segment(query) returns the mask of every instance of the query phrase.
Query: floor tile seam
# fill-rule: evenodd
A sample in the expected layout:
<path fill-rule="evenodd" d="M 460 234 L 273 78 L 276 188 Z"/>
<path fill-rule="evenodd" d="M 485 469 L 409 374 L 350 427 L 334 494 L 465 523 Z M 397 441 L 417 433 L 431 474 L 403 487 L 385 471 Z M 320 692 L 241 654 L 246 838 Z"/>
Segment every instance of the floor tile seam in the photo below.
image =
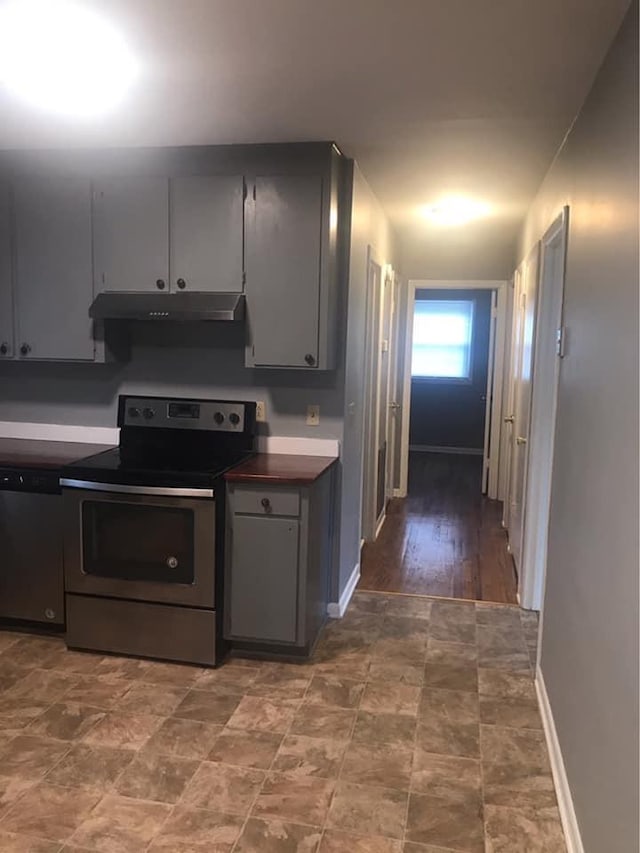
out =
<path fill-rule="evenodd" d="M 282 738 L 278 747 L 273 757 L 268 769 L 264 771 L 264 777 L 261 783 L 258 787 L 256 793 L 246 814 L 239 832 L 231 848 L 230 853 L 234 853 L 250 819 L 254 817 L 253 811 L 268 779 L 270 774 L 273 772 L 273 767 L 282 745 L 289 736 L 294 723 L 295 716 L 304 703 L 307 694 L 313 678 L 313 673 L 306 687 L 303 695 L 299 701 L 298 705 L 292 715 L 288 726 L 282 734 Z"/>

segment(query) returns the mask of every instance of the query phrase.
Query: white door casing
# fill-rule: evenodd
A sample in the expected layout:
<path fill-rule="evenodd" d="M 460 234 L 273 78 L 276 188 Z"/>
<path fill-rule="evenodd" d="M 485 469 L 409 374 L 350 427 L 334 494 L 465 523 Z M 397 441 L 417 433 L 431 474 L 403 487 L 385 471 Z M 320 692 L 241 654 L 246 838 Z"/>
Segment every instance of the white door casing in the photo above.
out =
<path fill-rule="evenodd" d="M 487 400 L 491 423 L 484 425 L 489 431 L 485 438 L 484 470 L 486 470 L 487 494 L 490 499 L 504 499 L 499 487 L 500 481 L 499 473 L 501 461 L 501 431 L 503 411 L 503 394 L 507 313 L 507 280 L 473 280 L 459 281 L 437 280 L 409 280 L 406 304 L 404 347 L 404 371 L 402 393 L 401 443 L 399 489 L 400 496 L 406 496 L 408 483 L 409 433 L 411 394 L 411 370 L 413 335 L 413 323 L 416 289 L 478 290 L 493 290 L 496 294 L 496 311 L 494 335 L 495 346 L 490 347 L 490 368 L 488 372 Z"/>

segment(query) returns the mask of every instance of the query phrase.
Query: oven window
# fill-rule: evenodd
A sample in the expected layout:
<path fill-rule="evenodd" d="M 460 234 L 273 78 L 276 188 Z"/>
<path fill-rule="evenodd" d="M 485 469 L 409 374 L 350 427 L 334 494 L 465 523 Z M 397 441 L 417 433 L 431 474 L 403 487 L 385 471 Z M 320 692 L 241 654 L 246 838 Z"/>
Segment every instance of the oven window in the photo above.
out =
<path fill-rule="evenodd" d="M 83 566 L 85 573 L 97 576 L 135 581 L 189 584 L 194 583 L 194 519 L 192 510 L 169 507 L 132 504 L 122 502 L 84 501 L 82 507 L 83 549 Z"/>

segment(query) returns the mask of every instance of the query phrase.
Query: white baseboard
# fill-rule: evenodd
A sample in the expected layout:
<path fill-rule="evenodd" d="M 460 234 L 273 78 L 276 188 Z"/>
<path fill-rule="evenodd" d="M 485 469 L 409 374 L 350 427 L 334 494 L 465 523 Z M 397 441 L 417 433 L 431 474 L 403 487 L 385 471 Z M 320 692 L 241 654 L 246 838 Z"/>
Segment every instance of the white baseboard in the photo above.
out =
<path fill-rule="evenodd" d="M 538 665 L 535 683 L 539 706 L 548 749 L 561 819 L 568 853 L 585 853 L 575 812 L 570 788 L 553 716 L 542 672 Z"/>
<path fill-rule="evenodd" d="M 332 602 L 328 604 L 328 614 L 330 618 L 342 618 L 347 609 L 360 578 L 360 563 L 358 562 L 355 566 L 349 579 L 340 597 L 339 602 Z"/>

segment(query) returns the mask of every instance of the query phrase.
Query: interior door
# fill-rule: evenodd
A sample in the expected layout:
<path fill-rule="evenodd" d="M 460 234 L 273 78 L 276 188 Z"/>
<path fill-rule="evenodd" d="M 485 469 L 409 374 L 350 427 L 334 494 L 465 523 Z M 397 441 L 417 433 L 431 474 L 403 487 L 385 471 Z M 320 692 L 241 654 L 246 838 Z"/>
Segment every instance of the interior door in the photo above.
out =
<path fill-rule="evenodd" d="M 378 425 L 377 432 L 376 508 L 376 525 L 378 525 L 384 516 L 387 501 L 389 497 L 389 460 L 391 456 L 389 439 L 391 430 L 389 405 L 390 399 L 390 378 L 392 338 L 393 308 L 393 275 L 389 269 L 384 279 L 382 297 L 382 311 L 379 350 L 379 370 L 377 412 Z"/>
<path fill-rule="evenodd" d="M 160 177 L 111 177 L 94 184 L 93 228 L 94 244 L 94 284 L 96 293 L 103 291 L 129 292 L 168 291 L 169 243 L 169 218 L 168 179 Z"/>
<path fill-rule="evenodd" d="M 391 309 L 389 351 L 389 396 L 387 408 L 387 449 L 386 489 L 387 501 L 393 497 L 396 484 L 396 468 L 398 457 L 397 446 L 400 434 L 401 418 L 401 405 L 400 401 L 402 393 L 399 370 L 400 353 L 399 346 L 401 338 L 399 326 L 401 315 L 399 308 L 399 294 L 400 286 L 398 277 L 394 272 L 391 277 Z"/>
<path fill-rule="evenodd" d="M 513 377 L 514 381 L 513 398 L 514 405 L 511 447 L 509 511 L 508 521 L 509 543 L 516 567 L 520 572 L 524 524 L 525 500 L 531 408 L 538 273 L 539 245 L 535 246 L 525 260 L 518 282 L 518 290 L 515 294 L 514 311 L 515 330 L 514 341 Z"/>
<path fill-rule="evenodd" d="M 190 176 L 171 179 L 170 188 L 170 290 L 175 291 L 243 292 L 243 232 L 244 182 L 242 176 L 226 176 Z"/>

